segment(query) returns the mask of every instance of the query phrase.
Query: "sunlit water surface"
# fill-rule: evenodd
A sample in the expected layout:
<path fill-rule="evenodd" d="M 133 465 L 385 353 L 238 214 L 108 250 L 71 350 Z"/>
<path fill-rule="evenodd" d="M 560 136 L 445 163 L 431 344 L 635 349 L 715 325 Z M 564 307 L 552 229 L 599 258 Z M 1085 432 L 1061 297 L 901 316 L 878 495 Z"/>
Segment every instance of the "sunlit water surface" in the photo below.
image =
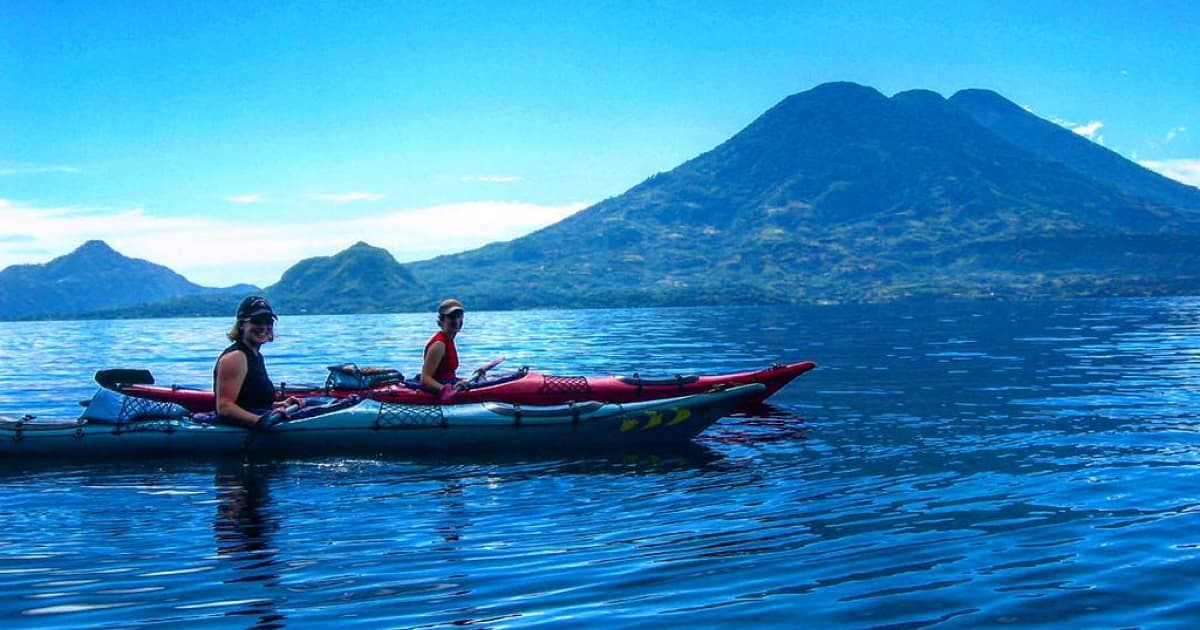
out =
<path fill-rule="evenodd" d="M 1047 303 L 502 312 L 471 312 L 459 343 L 465 367 L 506 354 L 508 363 L 561 374 L 723 372 L 809 359 L 820 364 L 751 415 L 725 418 L 688 449 L 661 453 L 598 453 L 593 457 L 310 459 L 263 461 L 0 462 L 0 621 L 9 627 L 289 627 L 329 625 L 356 627 L 778 627 L 1183 626 L 1200 619 L 1200 434 L 1200 301 L 1195 298 Z M 75 416 L 93 389 L 91 374 L 99 368 L 146 367 L 163 383 L 207 385 L 228 324 L 224 318 L 132 321 L 0 323 L 0 415 Z M 275 381 L 320 383 L 327 364 L 345 362 L 414 370 L 434 322 L 424 315 L 284 317 L 266 355 Z"/>

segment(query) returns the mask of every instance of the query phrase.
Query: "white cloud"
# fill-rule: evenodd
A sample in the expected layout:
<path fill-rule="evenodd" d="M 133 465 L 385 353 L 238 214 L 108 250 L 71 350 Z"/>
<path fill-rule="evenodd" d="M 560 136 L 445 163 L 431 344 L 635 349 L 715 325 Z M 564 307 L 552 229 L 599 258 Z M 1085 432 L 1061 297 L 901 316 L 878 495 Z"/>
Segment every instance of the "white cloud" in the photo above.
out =
<path fill-rule="evenodd" d="M 237 195 L 226 198 L 226 201 L 237 204 L 249 204 L 262 203 L 266 201 L 265 196 L 259 193 L 249 193 L 247 194 Z"/>
<path fill-rule="evenodd" d="M 466 250 L 491 242 L 511 240 L 561 220 L 588 205 L 579 203 L 556 206 L 545 206 L 527 203 L 495 201 L 476 201 L 414 209 L 398 210 L 389 213 L 345 221 L 331 222 L 325 229 L 339 230 L 346 234 L 347 246 L 356 240 L 364 240 L 391 250 L 398 260 L 407 261 L 424 259 L 432 256 Z"/>
<path fill-rule="evenodd" d="M 361 201 L 375 201 L 383 199 L 384 195 L 376 193 L 366 192 L 348 192 L 346 193 L 316 193 L 308 194 L 307 197 L 311 199 L 335 203 L 347 203 Z"/>
<path fill-rule="evenodd" d="M 1059 118 L 1051 118 L 1052 122 L 1068 129 L 1076 134 L 1087 138 L 1100 144 L 1104 144 L 1103 136 L 1098 133 L 1103 126 L 1103 122 L 1096 120 L 1091 121 L 1087 123 L 1076 123 Z"/>
<path fill-rule="evenodd" d="M 0 163 L 0 176 L 28 175 L 35 174 L 58 173 L 79 173 L 82 171 L 75 167 L 55 165 L 42 165 L 23 163 Z"/>
<path fill-rule="evenodd" d="M 1100 121 L 1092 121 L 1085 124 L 1075 126 L 1070 128 L 1074 133 L 1097 141 L 1101 141 L 1102 137 L 1098 135 L 1099 130 L 1103 127 L 1103 123 Z"/>
<path fill-rule="evenodd" d="M 1193 186 L 1200 187 L 1200 159 L 1176 159 L 1172 160 L 1144 160 L 1137 162 L 1145 167 L 1177 181 Z"/>
<path fill-rule="evenodd" d="M 38 208 L 5 199 L 0 199 L 0 246 L 0 268 L 22 263 L 42 263 L 71 251 L 87 240 L 94 239 L 104 240 L 130 256 L 150 259 L 165 264 L 149 255 L 157 247 L 145 247 L 161 239 L 170 243 L 165 249 L 192 250 L 199 249 L 189 235 L 213 222 L 203 219 L 159 218 L 149 215 L 141 208 L 103 210 L 75 207 Z M 164 239 L 162 235 L 172 235 Z"/>
<path fill-rule="evenodd" d="M 398 208 L 358 218 L 318 219 L 296 222 L 291 220 L 277 229 L 232 230 L 228 221 L 209 218 L 172 218 L 156 216 L 140 208 L 114 210 L 71 207 L 39 208 L 0 198 L 0 234 L 0 269 L 18 263 L 41 263 L 68 253 L 90 238 L 103 240 L 122 254 L 164 265 L 205 286 L 226 286 L 243 282 L 265 286 L 275 283 L 285 269 L 305 258 L 332 255 L 360 240 L 388 250 L 401 262 L 422 260 L 516 238 L 556 222 L 589 205 L 585 203 L 546 206 L 516 202 L 480 201 L 411 209 Z"/>
<path fill-rule="evenodd" d="M 460 181 L 465 182 L 500 183 L 512 183 L 522 181 L 523 177 L 515 176 L 491 175 L 480 176 L 470 175 L 465 175 L 460 177 Z"/>
<path fill-rule="evenodd" d="M 1172 129 L 1168 131 L 1165 135 L 1164 139 L 1164 143 L 1170 142 L 1178 136 L 1178 135 L 1187 131 L 1186 127 L 1181 126 Z"/>

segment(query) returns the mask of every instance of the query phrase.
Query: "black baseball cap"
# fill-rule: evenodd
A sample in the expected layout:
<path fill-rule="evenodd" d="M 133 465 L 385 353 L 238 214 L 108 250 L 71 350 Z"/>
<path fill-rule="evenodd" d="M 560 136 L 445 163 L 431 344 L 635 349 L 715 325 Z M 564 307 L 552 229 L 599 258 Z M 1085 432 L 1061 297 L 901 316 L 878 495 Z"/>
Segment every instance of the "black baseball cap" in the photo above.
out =
<path fill-rule="evenodd" d="M 247 296 L 240 304 L 237 311 L 237 319 L 240 321 L 245 321 L 261 315 L 270 315 L 273 319 L 277 319 L 272 308 L 266 299 L 260 296 Z"/>

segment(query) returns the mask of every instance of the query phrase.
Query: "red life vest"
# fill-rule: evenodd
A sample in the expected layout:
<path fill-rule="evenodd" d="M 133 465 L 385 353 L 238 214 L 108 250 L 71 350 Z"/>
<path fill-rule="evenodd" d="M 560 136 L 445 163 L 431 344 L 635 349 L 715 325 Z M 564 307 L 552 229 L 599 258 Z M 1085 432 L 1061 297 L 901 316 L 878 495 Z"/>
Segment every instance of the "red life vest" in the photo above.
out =
<path fill-rule="evenodd" d="M 447 335 L 442 331 L 438 331 L 427 343 L 425 347 L 425 353 L 427 354 L 431 345 L 438 341 L 442 341 L 445 346 L 445 352 L 433 375 L 434 380 L 444 383 L 451 382 L 457 380 L 456 371 L 459 365 L 459 360 L 455 344 L 452 338 Z"/>

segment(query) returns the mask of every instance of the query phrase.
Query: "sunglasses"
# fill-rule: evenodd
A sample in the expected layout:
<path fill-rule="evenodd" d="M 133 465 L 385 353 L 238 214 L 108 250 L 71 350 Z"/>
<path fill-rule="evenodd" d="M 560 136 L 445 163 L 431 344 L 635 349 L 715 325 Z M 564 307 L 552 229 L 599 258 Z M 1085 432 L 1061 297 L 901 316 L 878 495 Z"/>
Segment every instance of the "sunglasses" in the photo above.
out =
<path fill-rule="evenodd" d="M 247 320 L 253 325 L 259 327 L 273 327 L 275 319 L 269 316 L 259 316 Z"/>

